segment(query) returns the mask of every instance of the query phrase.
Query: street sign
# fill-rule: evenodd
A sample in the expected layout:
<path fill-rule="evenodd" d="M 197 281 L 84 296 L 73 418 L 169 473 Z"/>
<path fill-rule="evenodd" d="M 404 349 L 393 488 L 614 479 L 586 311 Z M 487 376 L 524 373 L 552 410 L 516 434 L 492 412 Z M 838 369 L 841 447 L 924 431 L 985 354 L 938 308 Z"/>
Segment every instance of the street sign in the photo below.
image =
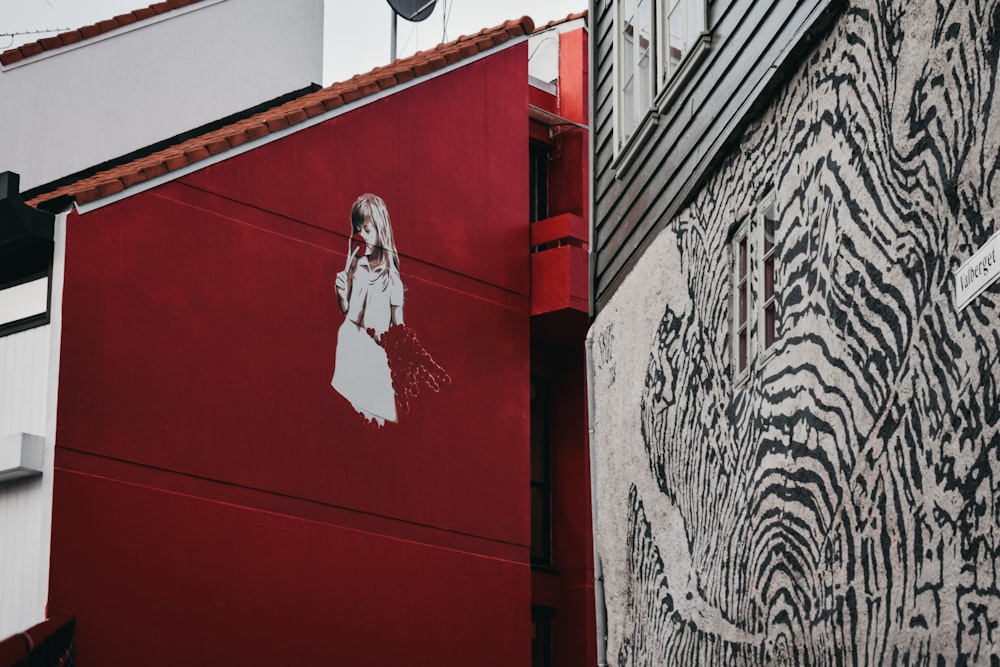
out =
<path fill-rule="evenodd" d="M 956 310 L 962 310 L 977 296 L 1000 277 L 1000 231 L 992 237 L 955 272 L 955 298 Z"/>

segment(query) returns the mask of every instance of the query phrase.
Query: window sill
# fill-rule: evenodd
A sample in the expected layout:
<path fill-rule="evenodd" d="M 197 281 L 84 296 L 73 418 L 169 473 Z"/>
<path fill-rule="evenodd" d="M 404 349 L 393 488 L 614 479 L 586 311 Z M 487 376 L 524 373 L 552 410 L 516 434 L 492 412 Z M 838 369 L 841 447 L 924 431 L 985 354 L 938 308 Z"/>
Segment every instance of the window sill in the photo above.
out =
<path fill-rule="evenodd" d="M 17 433 L 0 439 L 0 483 L 31 476 L 41 475 L 43 470 L 44 450 L 44 437 L 25 433 Z"/>
<path fill-rule="evenodd" d="M 741 371 L 732 371 L 732 385 L 734 390 L 742 390 L 748 386 L 751 376 L 759 376 L 771 360 L 775 357 L 777 341 L 772 346 L 765 351 L 760 352 L 750 360 L 748 366 Z"/>
<path fill-rule="evenodd" d="M 659 115 L 652 107 L 645 115 L 635 131 L 625 142 L 610 166 L 617 180 L 623 178 L 639 149 L 646 141 L 659 122 Z"/>
<path fill-rule="evenodd" d="M 0 338 L 28 330 L 47 325 L 50 323 L 50 316 L 47 312 L 37 315 L 8 323 L 0 324 Z"/>
<path fill-rule="evenodd" d="M 655 101 L 656 107 L 660 114 L 665 114 L 668 107 L 674 104 L 683 87 L 692 76 L 697 66 L 708 54 L 711 44 L 711 32 L 702 32 L 696 41 L 684 56 L 676 72 L 657 96 Z"/>

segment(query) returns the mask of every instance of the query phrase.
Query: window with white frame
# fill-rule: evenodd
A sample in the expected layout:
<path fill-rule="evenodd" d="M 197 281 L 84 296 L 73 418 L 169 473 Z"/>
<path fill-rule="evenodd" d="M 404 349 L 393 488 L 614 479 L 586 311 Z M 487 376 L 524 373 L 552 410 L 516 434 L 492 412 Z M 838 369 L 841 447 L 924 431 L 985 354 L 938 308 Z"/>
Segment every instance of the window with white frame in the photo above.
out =
<path fill-rule="evenodd" d="M 771 350 L 776 338 L 775 262 L 775 234 L 777 223 L 774 199 L 762 205 L 758 215 L 760 224 L 759 228 L 762 275 L 760 290 L 761 300 L 759 324 L 761 329 L 759 335 L 761 350 L 765 353 Z"/>
<path fill-rule="evenodd" d="M 644 114 L 651 108 L 652 72 L 653 51 L 652 42 L 653 0 L 623 0 L 618 3 L 619 36 L 618 54 L 620 102 L 619 125 L 622 136 L 628 136 L 632 134 Z"/>
<path fill-rule="evenodd" d="M 49 323 L 50 288 L 54 247 L 54 214 L 25 205 L 19 193 L 19 174 L 12 172 L 0 172 L 0 337 Z"/>
<path fill-rule="evenodd" d="M 701 34 L 705 31 L 706 17 L 706 9 L 704 0 L 666 0 L 662 4 L 660 27 L 663 38 L 659 40 L 660 48 L 660 56 L 658 60 L 658 88 L 663 89 L 678 70 L 684 58 Z"/>
<path fill-rule="evenodd" d="M 733 353 L 734 369 L 737 376 L 743 375 L 748 367 L 752 332 L 750 324 L 751 308 L 751 272 L 750 268 L 751 248 L 750 219 L 740 225 L 733 240 L 733 279 Z"/>
<path fill-rule="evenodd" d="M 775 236 L 778 226 L 775 200 L 773 195 L 765 200 L 750 217 L 736 229 L 731 242 L 732 272 L 732 353 L 734 376 L 739 380 L 745 377 L 754 358 L 765 359 L 772 353 L 777 334 L 777 304 L 775 284 L 776 254 Z"/>
<path fill-rule="evenodd" d="M 21 239 L 19 243 L 0 249 L 0 337 L 49 323 L 50 290 L 53 244 L 49 241 L 35 239 L 27 240 Z"/>
<path fill-rule="evenodd" d="M 0 335 L 30 327 L 34 325 L 47 323 L 47 318 L 49 299 L 49 274 L 31 277 L 21 282 L 0 285 Z"/>
<path fill-rule="evenodd" d="M 667 89 L 682 67 L 692 48 L 705 34 L 707 13 L 705 0 L 615 0 L 615 76 L 617 93 L 616 100 L 616 146 L 619 150 L 636 131 L 645 118 L 653 109 L 656 96 Z"/>

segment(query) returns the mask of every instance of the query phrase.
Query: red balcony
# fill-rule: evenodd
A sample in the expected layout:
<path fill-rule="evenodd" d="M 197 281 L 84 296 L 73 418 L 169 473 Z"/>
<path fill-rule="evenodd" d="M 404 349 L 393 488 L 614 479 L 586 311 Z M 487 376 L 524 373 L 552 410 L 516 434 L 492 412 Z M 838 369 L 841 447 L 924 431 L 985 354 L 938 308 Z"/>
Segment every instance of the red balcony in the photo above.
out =
<path fill-rule="evenodd" d="M 531 224 L 531 315 L 538 315 L 567 309 L 588 312 L 588 231 L 586 221 L 580 216 L 569 213 L 564 213 Z"/>

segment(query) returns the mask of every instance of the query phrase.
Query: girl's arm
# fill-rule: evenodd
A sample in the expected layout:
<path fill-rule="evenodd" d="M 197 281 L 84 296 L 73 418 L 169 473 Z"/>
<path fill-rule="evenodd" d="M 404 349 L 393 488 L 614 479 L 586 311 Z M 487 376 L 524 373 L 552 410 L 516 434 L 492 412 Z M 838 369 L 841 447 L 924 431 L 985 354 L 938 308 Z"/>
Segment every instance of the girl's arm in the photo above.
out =
<path fill-rule="evenodd" d="M 391 280 L 390 295 L 390 326 L 399 325 L 403 325 L 403 309 L 404 293 L 402 281 L 398 277 L 394 280 Z"/>
<path fill-rule="evenodd" d="M 338 305 L 342 313 L 346 314 L 349 306 L 349 298 L 351 285 L 353 281 L 353 277 L 355 272 L 359 247 L 355 247 L 347 259 L 344 271 L 338 273 L 336 279 L 335 288 L 338 299 Z"/>
<path fill-rule="evenodd" d="M 338 299 L 338 305 L 342 314 L 346 314 L 349 304 L 348 294 L 350 286 L 348 276 L 346 271 L 342 271 L 337 274 L 336 283 L 335 287 Z"/>

